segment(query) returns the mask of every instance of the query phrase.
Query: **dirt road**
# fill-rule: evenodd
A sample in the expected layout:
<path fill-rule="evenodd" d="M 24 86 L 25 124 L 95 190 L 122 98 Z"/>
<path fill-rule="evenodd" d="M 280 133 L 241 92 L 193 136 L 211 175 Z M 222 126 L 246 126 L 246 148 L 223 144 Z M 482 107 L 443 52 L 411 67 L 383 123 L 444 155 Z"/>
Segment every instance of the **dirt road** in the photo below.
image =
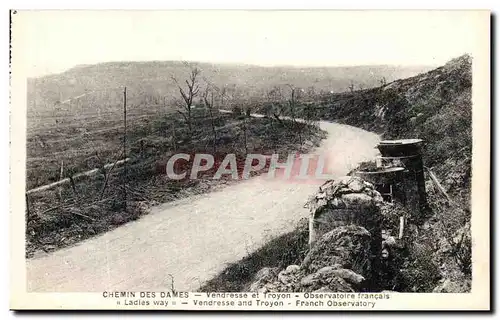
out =
<path fill-rule="evenodd" d="M 278 179 L 271 180 L 260 176 L 208 194 L 193 197 L 155 207 L 150 214 L 107 233 L 66 249 L 27 261 L 27 282 L 29 291 L 50 292 L 78 292 L 126 290 L 170 290 L 174 278 L 174 289 L 194 291 L 224 268 L 227 263 L 237 261 L 266 242 L 269 238 L 292 230 L 298 219 L 309 214 L 303 206 L 307 199 L 323 181 L 301 183 Z M 360 161 L 373 158 L 376 154 L 375 146 L 379 139 L 377 135 L 350 126 L 321 122 L 322 128 L 328 131 L 328 137 L 313 154 L 328 153 L 332 173 L 339 176 L 345 174 Z"/>

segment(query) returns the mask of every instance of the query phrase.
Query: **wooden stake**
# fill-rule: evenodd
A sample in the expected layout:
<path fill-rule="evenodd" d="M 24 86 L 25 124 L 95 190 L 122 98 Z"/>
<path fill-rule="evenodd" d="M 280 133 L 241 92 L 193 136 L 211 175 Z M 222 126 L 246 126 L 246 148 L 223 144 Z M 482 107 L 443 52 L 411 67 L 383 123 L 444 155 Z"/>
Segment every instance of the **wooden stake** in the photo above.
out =
<path fill-rule="evenodd" d="M 29 221 L 31 216 L 30 211 L 28 194 L 26 192 L 25 196 L 26 206 L 27 214 L 26 223 L 27 225 Z"/>
<path fill-rule="evenodd" d="M 424 168 L 428 171 L 428 172 L 431 179 L 434 183 L 438 189 L 445 197 L 448 201 L 449 203 L 453 203 L 451 199 L 445 191 L 441 184 L 440 183 L 437 178 L 431 170 L 427 167 Z"/>
<path fill-rule="evenodd" d="M 95 221 L 95 219 L 89 216 L 79 213 L 75 211 L 68 211 L 72 214 L 85 218 L 92 221 Z"/>
<path fill-rule="evenodd" d="M 60 180 L 63 180 L 64 176 L 63 174 L 64 172 L 64 163 L 62 159 L 61 163 L 60 174 Z M 60 186 L 58 189 L 58 193 L 60 201 L 64 200 L 62 198 L 62 189 Z"/>
<path fill-rule="evenodd" d="M 103 187 L 101 191 L 101 195 L 100 195 L 99 199 L 102 200 L 106 189 L 108 185 L 109 179 L 111 175 L 113 170 L 117 163 L 118 163 L 119 159 L 117 159 L 113 164 L 110 169 L 106 174 L 105 181 Z"/>
<path fill-rule="evenodd" d="M 400 216 L 400 222 L 399 235 L 399 239 L 402 239 L 404 234 L 404 228 L 405 220 L 403 216 Z"/>
<path fill-rule="evenodd" d="M 247 126 L 246 119 L 246 115 L 245 113 L 243 121 L 244 125 L 244 137 L 245 153 L 245 157 L 248 153 L 247 140 Z"/>
<path fill-rule="evenodd" d="M 172 126 L 173 138 L 172 136 L 173 142 L 173 147 L 174 151 L 177 151 L 176 130 L 175 120 L 176 119 L 172 120 L 173 128 Z"/>
<path fill-rule="evenodd" d="M 127 126 L 127 112 L 126 105 L 127 101 L 126 90 L 126 86 L 124 89 L 124 126 L 123 147 L 123 158 L 127 158 L 126 146 Z M 127 179 L 127 166 L 125 161 L 124 166 L 124 168 L 123 185 L 124 186 L 123 191 L 123 200 L 125 211 L 127 208 L 127 193 L 126 189 Z"/>
<path fill-rule="evenodd" d="M 78 200 L 79 196 L 76 188 L 76 185 L 72 176 L 70 175 L 69 177 L 72 188 L 74 193 Z"/>

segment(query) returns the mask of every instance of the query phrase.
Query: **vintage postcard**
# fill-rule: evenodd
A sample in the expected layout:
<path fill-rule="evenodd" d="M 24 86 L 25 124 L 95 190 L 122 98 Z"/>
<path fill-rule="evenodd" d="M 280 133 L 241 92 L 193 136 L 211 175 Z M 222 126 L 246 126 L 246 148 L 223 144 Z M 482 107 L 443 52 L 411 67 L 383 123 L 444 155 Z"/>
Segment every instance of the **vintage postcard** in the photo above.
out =
<path fill-rule="evenodd" d="M 321 11 L 215 11 L 11 10 L 11 212 L 11 289 L 11 309 L 216 310 L 324 310 L 490 310 L 490 11 Z"/>

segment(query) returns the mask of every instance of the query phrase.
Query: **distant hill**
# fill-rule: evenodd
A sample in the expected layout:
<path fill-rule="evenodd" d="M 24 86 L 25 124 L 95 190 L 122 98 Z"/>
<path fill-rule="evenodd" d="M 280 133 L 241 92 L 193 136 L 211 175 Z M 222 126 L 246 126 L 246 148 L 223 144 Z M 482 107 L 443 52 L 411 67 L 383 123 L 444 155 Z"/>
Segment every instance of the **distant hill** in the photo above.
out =
<path fill-rule="evenodd" d="M 128 94 L 131 102 L 137 104 L 156 102 L 177 97 L 178 92 L 171 78 L 173 76 L 181 80 L 185 79 L 189 71 L 189 67 L 180 62 L 172 61 L 153 61 L 151 62 L 114 62 L 77 66 L 63 73 L 28 79 L 28 112 L 40 112 L 49 111 L 57 104 L 62 101 L 89 93 L 95 96 L 94 103 L 89 103 L 85 107 L 91 109 L 97 99 L 99 105 L 106 104 L 112 104 L 121 99 L 121 90 L 127 85 Z M 352 83 L 355 88 L 372 88 L 380 85 L 383 78 L 387 82 L 412 76 L 433 69 L 429 66 L 418 66 L 406 67 L 381 65 L 375 66 L 329 67 L 294 67 L 290 66 L 270 67 L 247 65 L 196 63 L 202 71 L 201 76 L 219 86 L 233 86 L 244 92 L 247 97 L 256 96 L 263 96 L 265 92 L 274 86 L 289 84 L 303 88 L 314 86 L 317 91 L 336 92 L 345 92 Z"/>

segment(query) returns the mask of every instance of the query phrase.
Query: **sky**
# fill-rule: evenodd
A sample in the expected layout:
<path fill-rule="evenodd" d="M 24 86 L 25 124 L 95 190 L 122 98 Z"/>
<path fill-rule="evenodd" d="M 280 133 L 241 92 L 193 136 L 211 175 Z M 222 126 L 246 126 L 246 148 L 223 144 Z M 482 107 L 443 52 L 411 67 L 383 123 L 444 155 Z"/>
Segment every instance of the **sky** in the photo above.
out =
<path fill-rule="evenodd" d="M 283 65 L 312 66 L 333 66 L 387 64 L 398 65 L 440 65 L 455 57 L 472 52 L 476 46 L 478 13 L 462 11 L 288 11 L 61 11 L 19 11 L 13 18 L 13 35 L 18 51 L 13 51 L 20 55 L 29 77 L 61 72 L 76 65 L 115 61 L 177 60 L 255 64 L 264 66 Z"/>

